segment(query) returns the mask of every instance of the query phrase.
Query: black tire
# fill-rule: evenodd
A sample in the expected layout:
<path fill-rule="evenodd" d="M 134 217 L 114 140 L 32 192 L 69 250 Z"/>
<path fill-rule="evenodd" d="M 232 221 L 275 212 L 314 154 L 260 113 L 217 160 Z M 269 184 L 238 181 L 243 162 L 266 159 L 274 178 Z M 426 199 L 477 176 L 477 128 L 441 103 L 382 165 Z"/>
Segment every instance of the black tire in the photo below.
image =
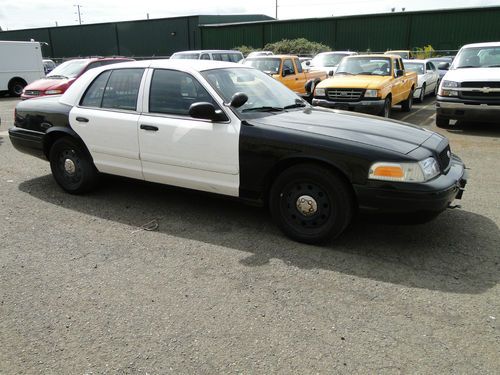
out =
<path fill-rule="evenodd" d="M 438 115 L 436 117 L 436 126 L 440 128 L 448 128 L 450 124 L 449 125 L 450 121 L 448 118 L 444 118 Z"/>
<path fill-rule="evenodd" d="M 383 117 L 388 118 L 390 117 L 392 105 L 392 101 L 390 97 L 386 97 L 382 111 L 378 114 Z"/>
<path fill-rule="evenodd" d="M 340 176 L 328 169 L 314 164 L 301 164 L 290 168 L 281 173 L 275 181 L 270 191 L 269 205 L 272 216 L 278 227 L 290 238 L 297 241 L 311 244 L 324 242 L 330 239 L 338 237 L 350 223 L 353 213 L 353 197 L 348 185 Z M 312 209 L 309 214 L 299 210 L 300 203 L 303 210 Z"/>
<path fill-rule="evenodd" d="M 414 93 L 413 88 L 410 92 L 409 97 L 404 101 L 403 101 L 401 106 L 403 111 L 406 112 L 410 112 L 412 108 L 413 102 L 413 97 Z"/>
<path fill-rule="evenodd" d="M 418 100 L 421 104 L 424 100 L 425 96 L 426 84 L 424 83 L 421 89 L 420 95 L 419 96 Z"/>
<path fill-rule="evenodd" d="M 26 83 L 20 80 L 14 80 L 16 81 L 12 81 L 9 86 L 9 94 L 14 97 L 20 97 L 26 85 Z"/>
<path fill-rule="evenodd" d="M 438 80 L 435 87 L 433 94 L 433 96 L 437 96 L 438 94 L 439 89 L 440 81 Z"/>
<path fill-rule="evenodd" d="M 57 183 L 67 192 L 73 194 L 81 194 L 89 191 L 96 187 L 98 183 L 99 173 L 84 148 L 74 139 L 70 137 L 64 137 L 55 141 L 50 150 L 49 157 L 52 174 Z M 73 168 L 73 172 L 69 171 Z"/>

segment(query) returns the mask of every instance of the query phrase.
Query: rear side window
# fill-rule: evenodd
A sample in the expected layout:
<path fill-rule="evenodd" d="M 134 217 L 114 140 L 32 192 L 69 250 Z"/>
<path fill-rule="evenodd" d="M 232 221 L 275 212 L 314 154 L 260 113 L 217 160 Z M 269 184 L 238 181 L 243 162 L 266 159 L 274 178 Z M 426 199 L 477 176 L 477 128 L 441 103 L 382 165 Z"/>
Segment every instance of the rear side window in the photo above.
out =
<path fill-rule="evenodd" d="M 207 54 L 202 54 L 201 56 L 201 60 L 210 60 L 210 56 Z"/>
<path fill-rule="evenodd" d="M 297 67 L 297 69 L 298 73 L 302 73 L 303 71 L 302 66 L 299 60 L 300 59 L 294 59 L 295 64 Z"/>
<path fill-rule="evenodd" d="M 184 72 L 172 70 L 158 69 L 154 71 L 151 83 L 149 102 L 149 112 L 153 113 L 170 114 L 188 116 L 191 104 L 198 102 L 206 102 L 211 103 L 217 108 L 219 108 L 211 96 L 201 84 L 192 76 Z"/>
<path fill-rule="evenodd" d="M 99 75 L 89 87 L 81 101 L 81 106 L 126 110 L 136 110 L 137 98 L 144 69 L 120 69 L 107 71 Z"/>

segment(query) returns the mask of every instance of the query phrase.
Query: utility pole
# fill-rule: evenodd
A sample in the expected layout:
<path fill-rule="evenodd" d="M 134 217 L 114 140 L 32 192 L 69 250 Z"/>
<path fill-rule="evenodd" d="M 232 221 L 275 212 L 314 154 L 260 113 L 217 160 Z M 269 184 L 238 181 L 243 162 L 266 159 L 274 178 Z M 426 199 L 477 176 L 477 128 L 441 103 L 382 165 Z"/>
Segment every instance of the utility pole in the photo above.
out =
<path fill-rule="evenodd" d="M 78 14 L 78 20 L 80 26 L 82 23 L 81 15 L 81 11 L 80 10 L 82 6 L 78 4 L 73 5 L 76 7 L 77 7 L 77 13 L 74 14 Z"/>
<path fill-rule="evenodd" d="M 275 18 L 278 19 L 278 0 L 275 0 Z"/>

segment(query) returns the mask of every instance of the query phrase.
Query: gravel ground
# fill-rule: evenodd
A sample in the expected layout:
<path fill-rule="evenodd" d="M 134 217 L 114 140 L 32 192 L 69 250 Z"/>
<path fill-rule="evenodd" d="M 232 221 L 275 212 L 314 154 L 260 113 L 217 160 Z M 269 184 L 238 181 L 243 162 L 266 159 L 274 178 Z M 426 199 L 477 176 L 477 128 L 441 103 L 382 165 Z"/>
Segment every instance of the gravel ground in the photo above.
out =
<path fill-rule="evenodd" d="M 452 149 L 470 166 L 470 179 L 460 210 L 449 210 L 430 223 L 415 226 L 391 224 L 378 218 L 360 217 L 341 238 L 325 247 L 308 246 L 289 241 L 274 227 L 266 211 L 220 197 L 109 176 L 97 192 L 84 196 L 71 196 L 62 192 L 51 178 L 48 163 L 15 151 L 5 131 L 11 124 L 15 99 L 0 98 L 0 268 L 0 374 L 165 374 L 273 373 L 466 374 L 499 374 L 500 335 L 497 321 L 500 317 L 500 202 L 499 195 L 500 125 L 465 124 L 462 129 L 443 131 L 451 140 Z M 427 100 L 408 114 L 395 110 L 392 116 L 433 129 L 433 99 Z M 142 231 L 141 226 L 151 221 L 158 224 L 157 231 Z"/>

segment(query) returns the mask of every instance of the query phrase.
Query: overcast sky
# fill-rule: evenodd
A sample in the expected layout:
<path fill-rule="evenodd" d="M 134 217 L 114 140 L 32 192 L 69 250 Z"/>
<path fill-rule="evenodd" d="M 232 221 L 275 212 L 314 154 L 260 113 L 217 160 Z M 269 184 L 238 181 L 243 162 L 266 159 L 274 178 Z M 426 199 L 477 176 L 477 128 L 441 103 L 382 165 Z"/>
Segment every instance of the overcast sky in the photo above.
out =
<path fill-rule="evenodd" d="M 76 0 L 70 1 L 52 0 L 0 0 L 0 26 L 5 30 L 52 26 L 77 24 L 76 8 L 72 5 L 80 3 L 83 23 L 87 24 L 105 22 L 141 19 L 146 19 L 147 12 L 153 18 L 201 14 L 246 14 L 253 13 L 264 14 L 275 17 L 274 0 L 224 0 L 191 0 L 179 1 L 157 0 Z M 369 13 L 388 12 L 394 7 L 399 11 L 404 7 L 407 11 L 433 9 L 500 5 L 500 0 L 347 0 L 278 0 L 278 18 L 283 19 L 313 17 L 321 17 Z"/>

